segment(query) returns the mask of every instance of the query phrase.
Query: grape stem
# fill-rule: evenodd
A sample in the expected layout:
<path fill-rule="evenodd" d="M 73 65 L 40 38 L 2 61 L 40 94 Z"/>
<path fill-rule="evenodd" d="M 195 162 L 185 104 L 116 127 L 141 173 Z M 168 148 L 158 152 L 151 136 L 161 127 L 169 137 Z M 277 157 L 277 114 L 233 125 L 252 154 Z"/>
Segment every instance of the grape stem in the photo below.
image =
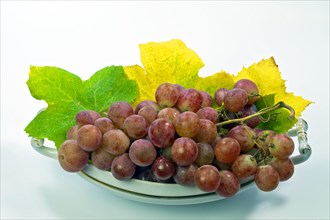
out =
<path fill-rule="evenodd" d="M 289 120 L 293 120 L 295 117 L 295 111 L 292 107 L 281 101 L 274 105 L 269 107 L 264 108 L 260 110 L 256 113 L 245 117 L 236 119 L 232 119 L 218 123 L 216 125 L 217 127 L 221 127 L 228 124 L 235 123 L 242 123 L 245 121 L 255 117 L 260 116 L 275 110 L 281 108 L 285 108 L 289 110 L 290 112 L 290 114 L 288 118 Z"/>

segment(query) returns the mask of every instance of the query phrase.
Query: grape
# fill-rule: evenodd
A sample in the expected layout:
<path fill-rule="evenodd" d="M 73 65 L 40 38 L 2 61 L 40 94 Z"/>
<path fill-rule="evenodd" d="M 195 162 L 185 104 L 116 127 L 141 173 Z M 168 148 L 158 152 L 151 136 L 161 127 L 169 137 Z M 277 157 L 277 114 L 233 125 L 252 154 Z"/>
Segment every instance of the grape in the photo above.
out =
<path fill-rule="evenodd" d="M 270 163 L 270 165 L 274 167 L 277 171 L 279 175 L 280 181 L 285 181 L 292 177 L 292 176 L 294 172 L 294 166 L 293 162 L 290 158 L 284 159 L 273 158 Z"/>
<path fill-rule="evenodd" d="M 77 172 L 82 170 L 87 164 L 89 158 L 89 154 L 80 148 L 76 140 L 65 140 L 60 146 L 58 153 L 58 160 L 60 164 L 63 169 L 69 172 Z"/>
<path fill-rule="evenodd" d="M 155 96 L 157 103 L 161 108 L 170 107 L 174 106 L 175 105 L 177 101 L 179 96 L 179 92 L 177 90 L 175 86 L 169 83 L 161 83 L 156 90 Z"/>
<path fill-rule="evenodd" d="M 177 166 L 176 171 L 173 177 L 175 182 L 178 184 L 185 185 L 195 185 L 194 179 L 196 171 L 197 171 L 198 167 L 197 165 L 193 164 L 192 164 L 188 166 Z"/>
<path fill-rule="evenodd" d="M 102 117 L 95 120 L 94 125 L 99 128 L 102 133 L 103 134 L 108 131 L 114 128 L 113 121 L 112 123 L 111 119 L 104 117 Z"/>
<path fill-rule="evenodd" d="M 180 111 L 175 108 L 165 108 L 161 110 L 158 113 L 157 118 L 163 118 L 168 120 L 172 122 L 173 126 L 176 122 L 176 119 L 177 117 L 180 113 Z"/>
<path fill-rule="evenodd" d="M 129 115 L 125 120 L 123 124 L 123 129 L 130 138 L 137 139 L 145 137 L 147 134 L 148 133 L 146 120 L 142 116 L 138 115 Z"/>
<path fill-rule="evenodd" d="M 234 162 L 239 155 L 240 153 L 240 146 L 238 141 L 234 139 L 229 137 L 226 137 L 222 139 L 215 145 L 214 150 L 214 152 L 216 159 L 222 163 L 230 163 Z"/>
<path fill-rule="evenodd" d="M 200 119 L 200 127 L 199 131 L 195 137 L 193 138 L 197 140 L 197 142 L 203 142 L 211 144 L 216 139 L 217 135 L 217 129 L 215 124 L 209 120 L 205 119 Z"/>
<path fill-rule="evenodd" d="M 280 180 L 279 175 L 275 168 L 274 168 L 270 165 L 262 165 L 258 167 L 255 176 L 255 182 L 258 188 L 262 190 L 262 191 L 266 191 L 266 192 L 274 190 L 278 185 Z"/>
<path fill-rule="evenodd" d="M 112 174 L 116 179 L 121 180 L 127 180 L 132 178 L 135 173 L 136 169 L 136 165 L 129 159 L 128 153 L 124 153 L 124 154 L 118 156 L 114 158 L 114 159 L 111 166 L 111 170 Z"/>
<path fill-rule="evenodd" d="M 276 133 L 274 131 L 270 130 L 262 130 L 264 131 L 260 131 L 257 136 L 256 143 L 259 149 L 260 148 L 261 148 L 265 154 L 269 154 L 269 145 L 272 139 L 272 138 Z"/>
<path fill-rule="evenodd" d="M 163 156 L 159 156 L 153 163 L 151 168 L 153 173 L 157 179 L 162 180 L 166 180 L 172 177 L 175 173 L 175 166 L 171 160 Z"/>
<path fill-rule="evenodd" d="M 214 95 L 214 99 L 217 105 L 220 107 L 223 105 L 224 101 L 226 95 L 229 90 L 225 88 L 221 88 L 217 90 Z"/>
<path fill-rule="evenodd" d="M 202 109 L 204 107 L 211 107 L 212 105 L 212 98 L 207 92 L 203 91 L 199 91 L 201 95 L 203 100 L 201 105 Z"/>
<path fill-rule="evenodd" d="M 214 109 L 211 107 L 204 107 L 200 109 L 195 113 L 201 118 L 199 119 L 207 119 L 213 122 L 213 123 L 217 123 L 218 117 L 218 112 Z"/>
<path fill-rule="evenodd" d="M 281 159 L 285 159 L 287 158 L 293 153 L 294 149 L 294 143 L 292 139 L 286 134 L 275 134 L 271 139 L 269 146 L 269 152 L 275 157 Z"/>
<path fill-rule="evenodd" d="M 203 98 L 199 91 L 198 91 L 195 89 L 188 89 L 181 92 L 177 101 L 177 103 L 176 105 L 181 112 L 185 111 L 189 111 L 196 112 L 200 109 L 203 101 Z"/>
<path fill-rule="evenodd" d="M 99 169 L 104 170 L 109 170 L 111 167 L 113 161 L 115 157 L 115 155 L 113 155 L 104 150 L 102 146 L 95 151 L 93 151 L 91 156 L 92 162 L 93 165 Z"/>
<path fill-rule="evenodd" d="M 143 100 L 145 101 L 141 101 L 136 107 L 135 110 L 135 114 L 139 114 L 138 113 L 140 110 L 141 109 L 145 106 L 150 106 L 154 108 L 157 112 L 161 109 L 160 108 L 156 102 L 151 100 Z"/>
<path fill-rule="evenodd" d="M 248 96 L 245 90 L 237 88 L 235 88 L 233 89 L 228 91 L 224 99 L 224 105 L 226 109 L 230 112 L 236 113 L 240 111 L 246 105 L 248 101 Z"/>
<path fill-rule="evenodd" d="M 175 139 L 175 129 L 173 125 L 170 121 L 163 118 L 159 118 L 161 119 L 156 119 L 150 126 L 148 131 L 148 135 L 153 145 L 159 148 L 163 148 L 171 146 Z"/>
<path fill-rule="evenodd" d="M 72 126 L 67 132 L 66 137 L 67 140 L 77 140 L 77 133 L 80 127 L 78 125 L 74 125 L 76 126 Z"/>
<path fill-rule="evenodd" d="M 146 122 L 148 127 L 149 127 L 152 122 L 157 118 L 157 112 L 154 107 L 150 106 L 146 106 L 142 107 L 138 112 L 138 115 L 142 116 L 142 118 L 143 116 Z"/>
<path fill-rule="evenodd" d="M 191 164 L 197 159 L 198 153 L 198 149 L 197 145 L 192 139 L 184 137 L 182 137 L 175 140 L 171 148 L 171 155 L 172 159 L 177 165 L 182 166 L 186 166 Z"/>
<path fill-rule="evenodd" d="M 259 97 L 259 92 L 258 88 L 254 82 L 248 79 L 241 79 L 235 83 L 234 88 L 239 88 L 245 90 L 248 95 L 248 103 L 246 104 L 253 104 Z"/>
<path fill-rule="evenodd" d="M 204 165 L 200 167 L 199 167 L 195 173 L 195 177 L 194 178 L 196 186 L 201 190 L 207 192 L 214 192 L 219 187 L 220 183 L 220 177 L 218 169 L 214 166 L 210 165 Z"/>
<path fill-rule="evenodd" d="M 75 121 L 77 125 L 81 126 L 89 124 L 93 124 L 94 122 L 93 118 L 87 110 L 82 110 L 78 112 L 75 117 Z"/>
<path fill-rule="evenodd" d="M 247 105 L 249 106 L 245 106 L 241 111 L 240 114 L 240 118 L 243 118 L 254 114 L 258 111 L 253 109 L 256 109 L 255 105 Z M 247 125 L 252 128 L 254 128 L 259 125 L 259 124 L 261 121 L 258 117 L 257 115 L 256 117 L 254 117 L 245 121 L 246 125 Z"/>
<path fill-rule="evenodd" d="M 207 143 L 206 143 L 201 142 L 197 143 L 198 150 L 198 154 L 197 158 L 194 163 L 199 166 L 210 164 L 212 164 L 212 163 L 214 159 L 214 151 L 211 145 Z"/>
<path fill-rule="evenodd" d="M 218 188 L 216 189 L 216 193 L 221 196 L 226 197 L 231 197 L 235 195 L 238 192 L 240 188 L 240 184 L 239 180 L 235 175 L 235 174 L 230 171 L 226 170 L 222 170 L 219 172 L 220 178 L 220 184 Z"/>
<path fill-rule="evenodd" d="M 102 144 L 105 150 L 111 154 L 116 155 L 120 155 L 126 152 L 129 147 L 130 141 L 128 136 L 121 130 L 117 129 L 113 129 L 108 131 L 103 135 Z"/>
<path fill-rule="evenodd" d="M 97 112 L 93 110 L 87 110 L 87 111 L 92 118 L 93 122 L 93 125 L 97 119 L 102 117 L 100 116 L 101 115 Z"/>
<path fill-rule="evenodd" d="M 139 166 L 147 166 L 151 165 L 156 158 L 157 157 L 157 153 L 155 148 L 149 140 L 139 139 L 140 140 L 135 140 L 131 145 L 129 149 L 129 156 L 133 163 L 134 163 Z"/>
<path fill-rule="evenodd" d="M 120 102 L 116 102 L 111 105 L 108 111 L 108 116 L 112 121 L 117 128 L 123 129 L 123 125 L 124 121 L 128 116 L 133 115 L 133 107 L 127 102 L 124 101 Z"/>
<path fill-rule="evenodd" d="M 199 131 L 200 127 L 200 120 L 199 116 L 195 113 L 190 111 L 186 111 L 186 112 L 181 113 L 177 116 L 175 125 L 175 129 L 178 134 L 183 137 L 187 137 L 191 138 L 195 136 L 196 136 Z"/>
<path fill-rule="evenodd" d="M 184 87 L 178 84 L 173 84 L 177 90 L 180 96 L 181 92 L 183 92 L 185 90 Z"/>
<path fill-rule="evenodd" d="M 83 150 L 88 151 L 93 151 L 97 149 L 101 144 L 102 138 L 102 134 L 99 128 L 93 125 L 85 125 L 80 128 L 79 129 L 77 133 L 77 142 L 80 148 L 81 147 Z"/>
<path fill-rule="evenodd" d="M 233 128 L 229 131 L 228 136 L 229 137 L 236 139 L 239 143 L 241 150 L 241 151 L 246 152 L 250 150 L 255 145 L 256 135 L 253 129 L 246 125 L 240 125 Z"/>
<path fill-rule="evenodd" d="M 257 164 L 256 160 L 253 156 L 246 154 L 241 154 L 241 155 L 237 157 L 237 158 L 233 163 L 231 168 L 233 173 L 240 179 L 243 179 L 254 175 L 257 169 Z"/>

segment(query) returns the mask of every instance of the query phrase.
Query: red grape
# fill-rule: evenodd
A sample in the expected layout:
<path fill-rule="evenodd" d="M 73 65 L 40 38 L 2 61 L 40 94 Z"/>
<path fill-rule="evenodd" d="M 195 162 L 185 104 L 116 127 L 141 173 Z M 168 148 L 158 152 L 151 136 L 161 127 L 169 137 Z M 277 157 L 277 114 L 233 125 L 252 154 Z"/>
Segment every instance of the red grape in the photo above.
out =
<path fill-rule="evenodd" d="M 279 175 L 275 168 L 274 168 L 270 165 L 262 165 L 257 168 L 255 176 L 255 182 L 258 188 L 262 190 L 262 191 L 266 191 L 266 192 L 274 190 L 278 185 L 280 180 Z"/>
<path fill-rule="evenodd" d="M 240 153 L 240 146 L 237 140 L 234 139 L 229 137 L 227 137 L 222 139 L 215 145 L 214 149 L 214 153 L 216 157 L 217 160 L 223 163 L 230 163 L 234 162 L 239 155 Z"/>
<path fill-rule="evenodd" d="M 159 148 L 163 148 L 171 146 L 175 139 L 175 129 L 173 125 L 170 121 L 163 118 L 159 118 L 161 119 L 157 119 L 153 122 L 152 123 L 149 128 L 148 133 L 150 140 L 153 144 L 154 145 Z"/>
<path fill-rule="evenodd" d="M 214 192 L 219 186 L 221 181 L 218 169 L 214 166 L 210 165 L 204 165 L 200 167 L 199 167 L 195 173 L 195 177 L 194 178 L 196 186 L 201 190 L 207 192 Z"/>
<path fill-rule="evenodd" d="M 218 188 L 216 189 L 216 193 L 221 196 L 226 197 L 231 197 L 233 196 L 239 191 L 240 187 L 240 183 L 239 179 L 235 176 L 235 174 L 230 171 L 226 170 L 222 170 L 219 172 L 220 178 L 220 184 Z"/>
<path fill-rule="evenodd" d="M 182 166 L 186 166 L 191 164 L 197 159 L 198 153 L 198 149 L 197 145 L 192 139 L 184 137 L 182 137 L 175 140 L 171 148 L 171 157 L 172 159 L 177 165 Z"/>

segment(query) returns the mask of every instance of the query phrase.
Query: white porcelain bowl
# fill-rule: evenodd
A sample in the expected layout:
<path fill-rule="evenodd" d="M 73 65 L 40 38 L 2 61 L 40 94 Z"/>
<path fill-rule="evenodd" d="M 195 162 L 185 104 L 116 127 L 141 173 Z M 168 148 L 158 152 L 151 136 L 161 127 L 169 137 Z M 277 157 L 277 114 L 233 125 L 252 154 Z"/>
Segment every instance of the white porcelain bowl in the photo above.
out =
<path fill-rule="evenodd" d="M 92 183 L 108 190 L 119 196 L 136 201 L 155 204 L 174 205 L 195 204 L 209 202 L 223 199 L 225 198 L 213 193 L 204 192 L 193 186 L 187 186 L 171 183 L 158 183 L 134 179 L 123 181 L 118 180 L 112 176 L 111 172 L 98 169 L 89 164 L 82 171 L 78 172 L 79 176 Z M 299 118 L 294 128 L 289 131 L 288 134 L 293 137 L 297 137 L 299 146 L 299 154 L 295 156 L 291 157 L 294 163 L 297 164 L 304 162 L 311 156 L 311 147 L 308 145 L 306 132 L 308 127 L 307 123 L 303 119 Z M 31 143 L 32 147 L 41 154 L 54 159 L 58 158 L 56 149 L 44 146 L 44 140 L 32 138 Z M 254 180 L 251 178 L 241 182 L 241 187 L 238 193 L 241 193 L 255 185 Z"/>

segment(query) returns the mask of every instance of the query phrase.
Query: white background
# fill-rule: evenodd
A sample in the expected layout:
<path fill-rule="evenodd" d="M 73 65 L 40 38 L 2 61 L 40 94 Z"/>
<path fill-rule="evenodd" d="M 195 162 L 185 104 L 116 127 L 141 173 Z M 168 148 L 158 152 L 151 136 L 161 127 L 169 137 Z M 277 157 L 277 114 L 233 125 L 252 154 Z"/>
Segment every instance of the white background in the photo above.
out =
<path fill-rule="evenodd" d="M 166 219 L 170 218 L 207 219 L 329 219 L 329 1 L 298 1 L 290 2 L 278 1 L 256 2 L 187 2 L 139 2 L 127 1 L 121 2 L 89 1 L 77 2 L 53 1 L 17 2 L 1 1 L 1 219 L 85 219 Z M 61 67 L 86 79 L 96 71 L 108 65 L 123 65 L 140 64 L 138 44 L 153 41 L 166 41 L 174 38 L 180 38 L 201 57 L 206 66 L 201 70 L 201 75 L 209 75 L 222 69 L 234 74 L 253 63 L 265 58 L 274 57 L 286 82 L 287 90 L 315 102 L 303 112 L 303 118 L 309 123 L 308 138 L 314 152 L 310 159 L 297 167 L 294 175 L 289 181 L 282 183 L 275 191 L 268 193 L 260 192 L 256 187 L 232 198 L 212 203 L 188 206 L 166 206 L 145 204 L 120 198 L 82 179 L 78 175 L 67 173 L 60 168 L 58 163 L 35 152 L 30 145 L 28 136 L 23 131 L 25 127 L 33 118 L 39 109 L 47 105 L 32 98 L 26 85 L 30 65 L 47 65 Z"/>

